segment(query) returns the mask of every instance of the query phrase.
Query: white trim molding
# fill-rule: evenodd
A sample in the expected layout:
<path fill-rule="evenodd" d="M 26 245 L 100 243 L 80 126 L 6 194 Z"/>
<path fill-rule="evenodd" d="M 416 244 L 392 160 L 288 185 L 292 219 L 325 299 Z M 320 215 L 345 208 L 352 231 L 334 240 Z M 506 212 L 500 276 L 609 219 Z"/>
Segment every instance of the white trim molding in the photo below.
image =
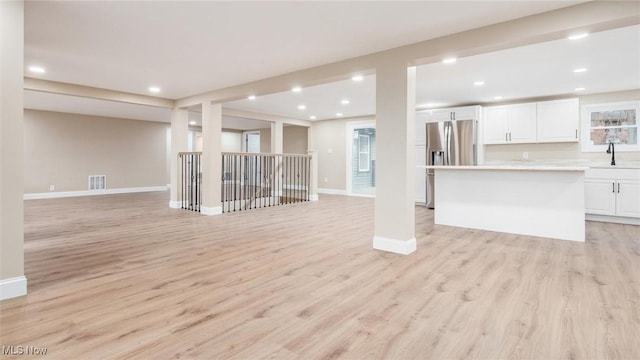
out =
<path fill-rule="evenodd" d="M 319 199 L 318 195 L 316 194 L 314 195 L 309 195 L 309 201 L 318 201 Z"/>
<path fill-rule="evenodd" d="M 23 296 L 27 294 L 27 280 L 25 276 L 20 276 L 12 278 L 4 279 L 0 279 L 0 300 L 4 300 L 13 298 Z"/>
<path fill-rule="evenodd" d="M 201 206 L 200 210 L 201 214 L 209 216 L 218 215 L 222 214 L 222 207 L 220 206 L 211 207 Z"/>
<path fill-rule="evenodd" d="M 395 253 L 403 255 L 408 255 L 416 251 L 417 247 L 416 239 L 412 238 L 407 240 L 401 240 L 389 238 L 378 236 L 374 236 L 373 241 L 373 249 L 380 250 Z"/>
<path fill-rule="evenodd" d="M 24 194 L 24 200 L 45 199 L 71 197 L 84 196 L 107 195 L 112 194 L 135 193 L 145 192 L 164 191 L 169 189 L 165 186 L 155 186 L 153 187 L 145 187 L 123 188 L 118 188 L 102 190 L 90 190 L 76 191 L 58 192 L 36 193 Z"/>
<path fill-rule="evenodd" d="M 180 209 L 184 206 L 182 205 L 187 203 L 184 201 L 170 200 L 169 203 L 169 207 L 173 209 Z"/>
<path fill-rule="evenodd" d="M 611 216 L 592 214 L 585 214 L 585 220 L 590 221 L 604 222 L 631 225 L 640 225 L 640 219 L 638 218 Z"/>
<path fill-rule="evenodd" d="M 346 190 L 338 189 L 330 189 L 318 188 L 317 191 L 320 194 L 340 195 L 348 195 Z"/>

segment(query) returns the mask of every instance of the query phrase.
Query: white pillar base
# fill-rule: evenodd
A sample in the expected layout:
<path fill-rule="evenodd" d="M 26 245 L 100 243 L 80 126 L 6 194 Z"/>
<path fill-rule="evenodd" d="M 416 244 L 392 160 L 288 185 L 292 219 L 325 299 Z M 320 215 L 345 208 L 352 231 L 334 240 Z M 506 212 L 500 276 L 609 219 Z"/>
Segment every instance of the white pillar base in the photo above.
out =
<path fill-rule="evenodd" d="M 222 214 L 222 208 L 221 206 L 215 207 L 211 207 L 201 206 L 200 210 L 201 214 L 210 216 L 214 215 L 218 215 Z"/>
<path fill-rule="evenodd" d="M 309 195 L 309 200 L 312 201 L 318 201 L 319 199 L 319 198 L 317 194 L 313 195 Z"/>
<path fill-rule="evenodd" d="M 182 208 L 182 202 L 180 201 L 176 201 L 170 200 L 169 205 L 169 207 L 174 209 L 178 209 Z"/>
<path fill-rule="evenodd" d="M 13 298 L 23 296 L 27 294 L 27 280 L 25 276 L 21 276 L 12 278 L 0 280 L 0 300 L 4 300 Z"/>
<path fill-rule="evenodd" d="M 373 241 L 373 249 L 380 250 L 395 253 L 403 255 L 408 255 L 416 251 L 417 246 L 415 237 L 407 240 L 401 240 L 381 237 L 379 236 L 374 236 Z"/>

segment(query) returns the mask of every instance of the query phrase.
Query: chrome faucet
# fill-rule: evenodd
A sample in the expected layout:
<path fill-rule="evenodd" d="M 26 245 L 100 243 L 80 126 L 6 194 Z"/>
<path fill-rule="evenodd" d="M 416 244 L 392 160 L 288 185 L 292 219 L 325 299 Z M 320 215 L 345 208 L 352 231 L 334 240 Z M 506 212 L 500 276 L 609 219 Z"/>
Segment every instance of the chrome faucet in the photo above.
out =
<path fill-rule="evenodd" d="M 607 150 L 606 153 L 610 153 L 611 155 L 611 165 L 613 166 L 617 165 L 615 163 L 615 147 L 613 142 L 610 142 Z"/>

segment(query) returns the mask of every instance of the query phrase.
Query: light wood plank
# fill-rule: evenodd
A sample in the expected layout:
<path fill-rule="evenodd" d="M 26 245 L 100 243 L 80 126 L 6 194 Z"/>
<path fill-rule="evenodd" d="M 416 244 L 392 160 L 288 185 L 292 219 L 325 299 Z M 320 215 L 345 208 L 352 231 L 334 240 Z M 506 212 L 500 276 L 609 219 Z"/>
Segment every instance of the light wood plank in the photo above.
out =
<path fill-rule="evenodd" d="M 417 252 L 407 257 L 372 250 L 373 199 L 323 195 L 320 201 L 207 217 L 191 212 L 166 208 L 167 194 L 163 192 L 25 201 L 25 263 L 30 295 L 0 303 L 0 345 L 29 345 L 49 348 L 47 359 L 87 358 L 116 359 L 128 358 L 285 359 L 385 358 L 390 359 L 640 359 L 640 226 L 588 222 L 586 244 L 433 225 L 433 211 L 416 206 Z"/>

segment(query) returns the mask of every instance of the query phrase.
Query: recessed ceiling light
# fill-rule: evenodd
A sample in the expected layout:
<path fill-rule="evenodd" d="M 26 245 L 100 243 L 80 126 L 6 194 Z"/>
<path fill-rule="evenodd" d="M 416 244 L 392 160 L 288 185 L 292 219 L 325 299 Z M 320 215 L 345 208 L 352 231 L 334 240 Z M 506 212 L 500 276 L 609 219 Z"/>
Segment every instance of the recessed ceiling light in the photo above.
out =
<path fill-rule="evenodd" d="M 248 96 L 248 99 L 251 100 L 255 100 L 256 98 L 256 96 L 255 95 L 252 95 Z"/>
<path fill-rule="evenodd" d="M 578 69 L 574 69 L 573 72 L 576 73 L 586 72 L 589 69 L 585 68 L 576 68 Z"/>
<path fill-rule="evenodd" d="M 495 95 L 494 100 L 499 100 L 503 99 L 503 96 L 496 96 Z"/>
<path fill-rule="evenodd" d="M 579 33 L 572 35 L 567 38 L 570 40 L 577 40 L 585 38 L 590 34 L 587 33 Z"/>
<path fill-rule="evenodd" d="M 298 86 L 294 87 L 290 90 L 293 92 L 294 92 L 298 93 L 302 91 L 302 88 Z"/>
<path fill-rule="evenodd" d="M 346 105 L 350 103 L 350 101 L 346 99 L 342 99 L 344 100 L 341 100 L 341 104 L 344 105 Z"/>
<path fill-rule="evenodd" d="M 477 81 L 472 84 L 476 86 L 481 86 L 485 84 L 484 81 Z"/>
<path fill-rule="evenodd" d="M 29 69 L 30 72 L 37 73 L 45 73 L 45 69 L 43 67 L 37 66 L 30 66 Z"/>
<path fill-rule="evenodd" d="M 148 88 L 149 91 L 153 93 L 158 93 L 162 90 L 160 88 L 155 86 L 152 86 Z"/>
<path fill-rule="evenodd" d="M 452 58 L 446 58 L 442 60 L 442 63 L 447 64 L 451 64 L 456 62 L 458 60 L 454 57 L 450 57 Z"/>
<path fill-rule="evenodd" d="M 316 116 L 312 115 L 308 118 L 310 118 L 310 120 L 316 120 Z"/>
<path fill-rule="evenodd" d="M 583 87 L 577 87 L 579 88 L 575 88 L 574 91 L 583 91 L 586 89 Z"/>
<path fill-rule="evenodd" d="M 335 114 L 337 115 L 335 116 L 339 117 L 343 116 L 343 114 L 339 112 Z"/>
<path fill-rule="evenodd" d="M 361 75 L 356 75 L 352 77 L 352 80 L 355 81 L 361 81 L 365 78 Z"/>
<path fill-rule="evenodd" d="M 303 104 L 299 105 L 298 104 L 298 109 L 301 110 L 305 110 L 306 108 L 307 107 Z"/>
<path fill-rule="evenodd" d="M 190 121 L 189 124 L 192 125 L 196 125 L 196 121 Z"/>

